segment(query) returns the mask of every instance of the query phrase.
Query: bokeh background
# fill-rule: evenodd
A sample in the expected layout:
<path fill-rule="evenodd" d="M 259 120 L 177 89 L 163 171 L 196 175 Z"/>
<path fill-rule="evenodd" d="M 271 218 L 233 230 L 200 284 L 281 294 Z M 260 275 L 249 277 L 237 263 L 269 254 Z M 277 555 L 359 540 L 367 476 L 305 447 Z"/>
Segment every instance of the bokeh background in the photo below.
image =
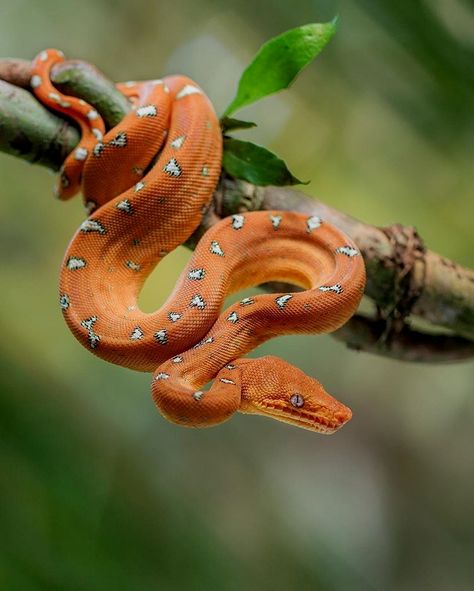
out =
<path fill-rule="evenodd" d="M 470 590 L 474 588 L 474 364 L 443 366 L 406 364 L 348 350 L 327 336 L 282 338 L 269 342 L 254 354 L 278 354 L 316 376 L 354 411 L 353 421 L 334 437 L 319 436 L 262 418 L 240 415 L 212 430 L 190 431 L 170 425 L 156 413 L 149 396 L 149 376 L 105 364 L 80 347 L 65 327 L 57 303 L 57 272 L 66 245 L 83 216 L 80 199 L 63 205 L 51 199 L 52 176 L 44 170 L 0 154 L 1 259 L 0 526 L 0 588 L 8 591 L 189 589 L 244 590 Z M 386 225 L 397 222 L 416 226 L 429 247 L 463 264 L 473 266 L 474 11 L 469 0 L 356 1 L 286 0 L 133 0 L 14 0 L 0 6 L 0 55 L 29 58 L 49 45 L 95 63 L 114 80 L 145 79 L 181 71 L 196 79 L 208 92 L 220 113 L 232 98 L 241 71 L 264 40 L 294 26 L 340 16 L 339 32 L 321 56 L 303 73 L 292 89 L 238 113 L 259 123 L 258 129 L 245 135 L 281 154 L 298 177 L 313 180 L 304 190 L 369 223 Z M 189 253 L 183 248 L 169 257 L 147 284 L 141 301 L 149 311 L 164 301 Z"/>

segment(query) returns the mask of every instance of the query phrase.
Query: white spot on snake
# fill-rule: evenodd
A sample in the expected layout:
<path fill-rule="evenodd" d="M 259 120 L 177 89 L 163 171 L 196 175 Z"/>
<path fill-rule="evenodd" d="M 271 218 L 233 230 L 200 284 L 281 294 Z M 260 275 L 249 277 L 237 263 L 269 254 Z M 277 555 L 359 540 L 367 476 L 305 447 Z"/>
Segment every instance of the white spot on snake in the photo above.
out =
<path fill-rule="evenodd" d="M 44 62 L 45 61 L 47 61 L 48 57 L 48 52 L 45 50 L 40 53 L 39 59 Z"/>
<path fill-rule="evenodd" d="M 214 338 L 212 336 L 202 340 L 195 345 L 194 344 L 193 349 L 196 349 L 201 347 L 204 345 L 214 342 Z"/>
<path fill-rule="evenodd" d="M 151 104 L 149 105 L 145 105 L 140 107 L 136 109 L 136 115 L 141 118 L 146 117 L 155 117 L 157 114 L 157 109 L 155 105 Z"/>
<path fill-rule="evenodd" d="M 174 312 L 170 312 L 169 314 L 168 312 L 168 317 L 172 322 L 176 322 L 180 319 L 182 315 L 180 313 Z"/>
<path fill-rule="evenodd" d="M 94 128 L 90 131 L 92 131 L 92 133 L 98 141 L 101 141 L 103 138 L 103 133 L 98 129 Z"/>
<path fill-rule="evenodd" d="M 285 294 L 287 295 L 283 295 L 275 299 L 275 301 L 281 310 L 282 309 L 283 309 L 286 305 L 289 300 L 293 297 L 291 294 Z"/>
<path fill-rule="evenodd" d="M 207 166 L 203 166 L 201 170 L 201 176 L 207 177 L 208 175 L 209 177 L 209 170 Z"/>
<path fill-rule="evenodd" d="M 101 337 L 95 333 L 91 331 L 88 333 L 88 337 L 90 345 L 91 348 L 94 349 L 97 347 L 100 341 Z"/>
<path fill-rule="evenodd" d="M 93 153 L 95 157 L 100 157 L 100 156 L 104 150 L 105 146 L 102 142 L 98 142 L 95 146 L 93 150 Z"/>
<path fill-rule="evenodd" d="M 359 255 L 359 251 L 351 246 L 349 245 L 344 245 L 346 246 L 339 247 L 336 249 L 336 253 L 344 254 L 345 255 L 349 257 L 353 257 Z"/>
<path fill-rule="evenodd" d="M 179 177 L 181 174 L 181 168 L 176 159 L 172 158 L 171 158 L 165 166 L 164 165 L 163 171 L 167 173 L 169 175 L 175 177 Z"/>
<path fill-rule="evenodd" d="M 61 107 L 66 108 L 67 108 L 71 107 L 71 103 L 67 101 L 59 100 L 58 103 Z"/>
<path fill-rule="evenodd" d="M 160 372 L 154 377 L 155 381 L 164 380 L 165 380 L 169 379 L 170 375 L 164 372 Z"/>
<path fill-rule="evenodd" d="M 97 322 L 98 318 L 97 316 L 93 316 L 81 321 L 81 326 L 82 326 L 88 330 L 92 330 L 95 323 Z"/>
<path fill-rule="evenodd" d="M 224 367 L 227 369 L 231 370 L 235 369 L 236 366 L 232 364 L 228 364 Z"/>
<path fill-rule="evenodd" d="M 201 90 L 195 86 L 191 85 L 186 85 L 177 93 L 176 98 L 178 100 L 187 96 L 195 94 L 202 94 Z"/>
<path fill-rule="evenodd" d="M 205 393 L 204 391 L 195 391 L 192 396 L 194 400 L 199 401 L 201 400 Z"/>
<path fill-rule="evenodd" d="M 144 334 L 142 329 L 138 326 L 134 328 L 130 336 L 130 339 L 133 340 L 140 340 L 143 338 Z"/>
<path fill-rule="evenodd" d="M 145 187 L 145 183 L 141 181 L 140 181 L 136 183 L 134 187 L 135 192 L 139 192 L 141 190 Z"/>
<path fill-rule="evenodd" d="M 338 283 L 331 286 L 320 286 L 318 289 L 323 292 L 333 292 L 337 294 L 341 294 L 344 290 L 340 283 Z"/>
<path fill-rule="evenodd" d="M 133 212 L 133 208 L 131 202 L 127 199 L 125 199 L 121 201 L 116 205 L 116 209 L 117 209 L 128 214 L 132 214 Z"/>
<path fill-rule="evenodd" d="M 84 148 L 77 148 L 74 152 L 74 158 L 79 161 L 83 161 L 87 158 L 88 152 L 88 150 Z"/>
<path fill-rule="evenodd" d="M 87 112 L 86 116 L 90 121 L 96 120 L 99 116 L 98 112 L 94 109 L 93 109 Z"/>
<path fill-rule="evenodd" d="M 79 230 L 84 233 L 96 232 L 100 234 L 105 234 L 106 230 L 98 220 L 88 219 L 83 222 L 80 226 Z"/>
<path fill-rule="evenodd" d="M 127 146 L 128 141 L 127 134 L 123 131 L 119 133 L 110 141 L 109 140 L 109 145 L 112 146 L 122 148 Z"/>
<path fill-rule="evenodd" d="M 226 378 L 220 378 L 220 381 L 223 383 L 228 384 L 235 385 L 235 382 L 233 380 Z"/>
<path fill-rule="evenodd" d="M 191 270 L 188 274 L 188 278 L 192 280 L 201 280 L 203 279 L 205 275 L 205 270 L 202 268 L 198 268 L 200 269 L 195 269 Z"/>
<path fill-rule="evenodd" d="M 224 256 L 224 253 L 222 249 L 217 241 L 211 241 L 210 252 L 219 256 Z"/>
<path fill-rule="evenodd" d="M 239 317 L 237 313 L 234 310 L 227 318 L 228 321 L 234 324 L 235 324 L 239 321 Z"/>
<path fill-rule="evenodd" d="M 141 167 L 136 166 L 132 167 L 132 172 L 138 176 L 143 176 L 144 172 L 144 169 Z"/>
<path fill-rule="evenodd" d="M 88 331 L 88 338 L 90 346 L 92 349 L 96 348 L 100 340 L 100 336 L 94 332 L 94 325 L 98 319 L 96 315 L 81 321 L 81 325 Z"/>
<path fill-rule="evenodd" d="M 167 333 L 168 332 L 164 329 L 158 331 L 154 334 L 154 338 L 156 339 L 158 343 L 162 345 L 166 345 L 168 341 Z"/>
<path fill-rule="evenodd" d="M 58 93 L 54 92 L 49 92 L 48 95 L 48 97 L 52 100 L 56 102 L 59 102 L 61 99 L 60 95 Z"/>
<path fill-rule="evenodd" d="M 131 88 L 135 86 L 136 85 L 136 81 L 128 81 L 124 83 L 124 86 L 128 88 Z"/>
<path fill-rule="evenodd" d="M 181 356 L 176 356 L 171 359 L 171 361 L 174 363 L 179 363 L 183 362 L 183 357 Z"/>
<path fill-rule="evenodd" d="M 238 230 L 242 228 L 244 224 L 245 220 L 244 216 L 239 214 L 234 214 L 233 216 L 232 214 L 232 219 L 231 224 L 233 229 Z"/>
<path fill-rule="evenodd" d="M 59 301 L 61 310 L 63 310 L 63 311 L 68 309 L 70 305 L 70 300 L 68 295 L 66 294 L 62 294 Z"/>
<path fill-rule="evenodd" d="M 186 135 L 181 135 L 183 136 L 179 136 L 173 140 L 170 144 L 171 147 L 175 149 L 180 149 L 182 146 L 186 138 Z"/>
<path fill-rule="evenodd" d="M 42 81 L 40 76 L 38 75 L 34 75 L 31 77 L 30 84 L 32 88 L 37 88 L 41 85 Z"/>
<path fill-rule="evenodd" d="M 190 307 L 195 308 L 193 307 L 200 309 L 198 310 L 203 310 L 206 306 L 206 304 L 204 300 L 201 295 L 197 294 L 195 295 L 194 295 L 190 303 Z"/>
<path fill-rule="evenodd" d="M 246 306 L 249 305 L 254 304 L 254 300 L 248 296 L 240 301 L 240 305 L 242 306 Z"/>
<path fill-rule="evenodd" d="M 270 216 L 270 220 L 274 230 L 276 230 L 278 229 L 280 225 L 282 220 L 282 216 L 276 215 L 277 216 L 271 215 Z"/>
<path fill-rule="evenodd" d="M 140 264 L 134 262 L 129 260 L 125 261 L 125 266 L 132 270 L 137 272 L 140 271 L 141 267 Z"/>
<path fill-rule="evenodd" d="M 66 266 L 69 270 L 76 270 L 84 268 L 86 266 L 86 262 L 84 259 L 77 257 L 72 257 L 72 256 L 67 259 Z"/>
<path fill-rule="evenodd" d="M 322 223 L 322 219 L 320 217 L 316 216 L 311 216 L 306 220 L 307 232 L 309 233 L 316 229 L 320 227 Z"/>

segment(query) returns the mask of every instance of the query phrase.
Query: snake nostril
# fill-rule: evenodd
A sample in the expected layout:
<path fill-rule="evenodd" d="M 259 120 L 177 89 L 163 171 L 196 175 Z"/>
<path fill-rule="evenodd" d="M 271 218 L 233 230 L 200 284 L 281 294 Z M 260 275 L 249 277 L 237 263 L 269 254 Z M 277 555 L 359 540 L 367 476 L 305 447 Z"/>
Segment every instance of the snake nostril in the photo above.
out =
<path fill-rule="evenodd" d="M 290 402 L 294 407 L 299 408 L 303 407 L 304 405 L 304 398 L 298 393 L 294 393 L 290 398 Z"/>
<path fill-rule="evenodd" d="M 352 417 L 352 411 L 348 408 L 343 411 L 336 412 L 334 415 L 335 420 L 342 425 L 343 424 L 349 421 Z"/>

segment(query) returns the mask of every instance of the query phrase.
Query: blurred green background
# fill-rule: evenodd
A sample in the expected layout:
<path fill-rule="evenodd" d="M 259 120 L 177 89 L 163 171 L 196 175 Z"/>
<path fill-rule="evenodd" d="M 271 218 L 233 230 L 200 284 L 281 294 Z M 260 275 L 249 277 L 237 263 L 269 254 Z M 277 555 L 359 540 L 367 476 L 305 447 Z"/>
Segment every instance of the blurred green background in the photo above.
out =
<path fill-rule="evenodd" d="M 50 197 L 53 178 L 46 170 L 0 155 L 2 289 L 1 293 L 0 492 L 0 588 L 10 591 L 65 590 L 307 590 L 470 590 L 474 588 L 474 364 L 444 366 L 404 364 L 350 351 L 327 336 L 275 339 L 256 352 L 278 354 L 319 378 L 327 389 L 353 408 L 354 420 L 333 438 L 319 436 L 266 419 L 239 415 L 221 427 L 195 432 L 170 425 L 156 413 L 149 396 L 149 376 L 102 363 L 70 336 L 57 305 L 57 272 L 65 247 L 84 214 L 79 199 L 62 205 Z M 29 58 L 47 46 L 62 48 L 68 56 L 91 60 L 114 80 L 146 79 L 180 71 L 196 79 L 208 92 L 220 113 L 231 99 L 241 72 L 263 41 L 296 25 L 340 17 L 339 32 L 321 56 L 301 76 L 292 89 L 238 113 L 259 123 L 258 129 L 245 135 L 281 154 L 298 177 L 313 180 L 304 190 L 351 214 L 377 226 L 398 222 L 416 226 L 430 248 L 473 267 L 474 11 L 469 0 L 381 1 L 236 0 L 229 2 L 206 0 L 81 0 L 11 0 L 0 7 L 0 55 Z M 147 310 L 163 303 L 189 253 L 182 249 L 170 256 L 148 283 L 141 302 Z"/>

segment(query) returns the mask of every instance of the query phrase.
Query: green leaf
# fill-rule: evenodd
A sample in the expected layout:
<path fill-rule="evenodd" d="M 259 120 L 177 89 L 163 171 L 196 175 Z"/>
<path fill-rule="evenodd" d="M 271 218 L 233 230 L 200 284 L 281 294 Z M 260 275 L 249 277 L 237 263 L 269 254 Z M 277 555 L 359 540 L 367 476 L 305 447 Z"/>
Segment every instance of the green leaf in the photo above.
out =
<path fill-rule="evenodd" d="M 238 119 L 227 117 L 222 117 L 220 121 L 221 127 L 223 132 L 236 130 L 241 129 L 247 129 L 252 128 L 257 126 L 257 124 L 253 122 L 240 120 Z"/>
<path fill-rule="evenodd" d="M 307 184 L 294 177 L 288 169 L 284 161 L 265 148 L 250 142 L 238 140 L 234 138 L 225 138 L 222 167 L 231 175 L 237 178 L 245 180 L 256 185 L 274 185 L 281 186 L 286 185 Z"/>
<path fill-rule="evenodd" d="M 244 106 L 254 102 L 263 97 L 288 87 L 303 68 L 311 62 L 322 50 L 332 37 L 336 29 L 337 17 L 328 23 L 321 23 L 309 24 L 287 31 L 268 41 L 261 47 L 253 60 L 243 73 L 239 83 L 237 94 L 223 115 L 227 116 Z"/>

